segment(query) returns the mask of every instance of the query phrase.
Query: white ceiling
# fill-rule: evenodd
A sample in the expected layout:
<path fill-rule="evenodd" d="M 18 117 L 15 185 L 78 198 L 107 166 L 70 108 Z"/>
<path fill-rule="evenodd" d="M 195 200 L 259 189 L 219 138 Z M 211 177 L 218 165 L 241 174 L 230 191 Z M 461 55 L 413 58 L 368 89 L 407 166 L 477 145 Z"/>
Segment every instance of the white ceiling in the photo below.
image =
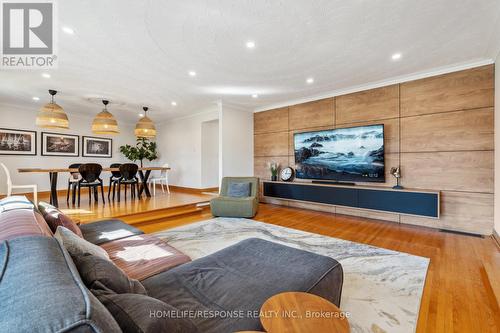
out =
<path fill-rule="evenodd" d="M 199 112 L 218 101 L 251 110 L 368 83 L 456 64 L 492 59 L 498 52 L 500 0 L 335 0 L 204 0 L 178 1 L 167 0 L 107 0 L 103 1 L 58 1 L 59 33 L 59 68 L 51 71 L 51 79 L 41 78 L 41 71 L 0 71 L 0 104 L 33 108 L 34 112 L 48 99 L 47 88 L 60 90 L 57 100 L 69 114 L 95 114 L 101 109 L 100 98 L 111 99 L 110 110 L 120 121 L 135 122 L 142 105 L 150 105 L 153 120 L 160 121 Z M 74 28 L 75 34 L 70 36 L 59 30 L 63 26 Z M 402 52 L 402 60 L 395 62 L 391 60 L 391 54 Z M 255 41 L 256 48 L 250 51 L 244 44 L 249 40 Z M 309 86 L 305 83 L 306 77 L 314 77 L 315 83 Z M 187 74 L 194 69 L 198 75 L 193 78 Z M 34 102 L 32 96 L 39 96 L 42 101 Z M 177 107 L 171 107 L 171 101 L 177 101 Z M 255 93 L 260 96 L 256 100 L 250 96 Z"/>

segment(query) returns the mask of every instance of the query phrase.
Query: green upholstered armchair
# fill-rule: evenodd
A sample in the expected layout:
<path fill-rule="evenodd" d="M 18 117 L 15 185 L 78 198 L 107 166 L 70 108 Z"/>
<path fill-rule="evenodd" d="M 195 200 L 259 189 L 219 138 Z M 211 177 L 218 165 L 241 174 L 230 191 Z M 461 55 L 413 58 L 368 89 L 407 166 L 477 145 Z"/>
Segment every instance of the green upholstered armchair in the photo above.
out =
<path fill-rule="evenodd" d="M 259 182 L 259 178 L 255 177 L 223 177 L 220 192 L 220 196 L 211 200 L 210 203 L 212 215 L 224 217 L 242 217 L 249 218 L 253 217 L 257 214 L 258 208 Z M 250 196 L 246 197 L 232 197 L 227 194 L 231 183 L 250 183 Z"/>

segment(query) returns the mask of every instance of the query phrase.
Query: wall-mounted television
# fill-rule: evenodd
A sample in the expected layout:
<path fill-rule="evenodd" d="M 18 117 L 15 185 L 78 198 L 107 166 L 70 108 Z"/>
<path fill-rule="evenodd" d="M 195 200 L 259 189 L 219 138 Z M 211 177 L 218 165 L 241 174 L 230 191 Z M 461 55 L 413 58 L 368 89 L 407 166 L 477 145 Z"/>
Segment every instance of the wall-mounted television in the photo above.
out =
<path fill-rule="evenodd" d="M 294 147 L 297 178 L 322 180 L 342 182 L 385 182 L 384 145 L 384 124 L 354 127 L 299 133 L 294 134 Z"/>

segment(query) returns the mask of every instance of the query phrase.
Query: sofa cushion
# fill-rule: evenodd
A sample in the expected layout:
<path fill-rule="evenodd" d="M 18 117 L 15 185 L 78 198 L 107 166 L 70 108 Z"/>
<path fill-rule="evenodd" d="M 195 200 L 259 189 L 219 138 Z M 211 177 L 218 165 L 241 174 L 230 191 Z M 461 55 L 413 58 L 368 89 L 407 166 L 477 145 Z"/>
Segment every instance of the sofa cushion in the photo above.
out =
<path fill-rule="evenodd" d="M 68 251 L 74 257 L 88 253 L 109 260 L 107 252 L 100 247 L 91 243 L 80 237 L 65 227 L 59 226 L 54 236 Z"/>
<path fill-rule="evenodd" d="M 89 254 L 82 255 L 74 256 L 72 258 L 85 285 L 90 289 L 107 289 L 111 290 L 115 293 L 126 293 L 147 294 L 142 284 L 138 281 L 134 279 L 130 279 L 123 271 L 112 262 L 97 256 Z"/>
<path fill-rule="evenodd" d="M 189 257 L 178 250 L 168 245 L 159 238 L 153 235 L 145 234 L 121 239 L 103 244 L 102 248 L 106 250 L 111 260 L 119 267 L 130 277 L 138 280 L 142 280 L 149 277 L 174 267 L 192 260 Z"/>
<path fill-rule="evenodd" d="M 76 223 L 69 217 L 63 213 L 57 208 L 43 201 L 38 204 L 38 208 L 40 212 L 50 228 L 55 234 L 58 226 L 62 226 L 70 230 L 74 233 L 80 237 L 83 237 L 82 233 L 80 229 Z"/>
<path fill-rule="evenodd" d="M 265 301 L 275 294 L 288 291 L 299 291 L 313 293 L 339 305 L 343 281 L 343 273 L 341 265 L 335 259 L 259 239 L 251 238 L 212 254 L 193 261 L 147 279 L 142 282 L 150 296 L 164 301 L 181 310 L 206 311 L 242 311 L 246 313 L 258 312 Z M 258 316 L 244 316 L 240 318 L 206 317 L 196 317 L 191 319 L 202 332 L 232 332 L 244 330 L 262 330 Z"/>
<path fill-rule="evenodd" d="M 236 198 L 240 198 L 249 197 L 251 192 L 250 191 L 250 186 L 251 186 L 250 182 L 230 182 L 228 186 L 228 191 L 227 196 Z"/>
<path fill-rule="evenodd" d="M 106 308 L 85 288 L 69 255 L 54 238 L 42 236 L 31 236 L 18 238 L 0 243 L 0 331 L 5 332 L 76 332 L 80 333 L 111 332 L 121 332 L 120 328 Z"/>
<path fill-rule="evenodd" d="M 80 229 L 85 239 L 93 244 L 100 245 L 109 241 L 116 240 L 135 235 L 143 234 L 142 231 L 117 219 L 109 219 L 111 220 L 106 220 L 89 223 L 80 225 Z"/>
<path fill-rule="evenodd" d="M 121 294 L 103 293 L 101 294 L 96 294 L 98 298 L 110 312 L 120 326 L 124 333 L 154 333 L 158 332 L 179 333 L 195 333 L 199 331 L 190 319 L 182 318 L 177 309 L 159 300 L 144 295 L 134 294 Z"/>
<path fill-rule="evenodd" d="M 24 208 L 16 209 L 10 209 L 0 213 L 0 241 L 18 238 L 24 236 L 52 236 L 52 232 L 41 215 L 32 208 L 28 209 Z"/>

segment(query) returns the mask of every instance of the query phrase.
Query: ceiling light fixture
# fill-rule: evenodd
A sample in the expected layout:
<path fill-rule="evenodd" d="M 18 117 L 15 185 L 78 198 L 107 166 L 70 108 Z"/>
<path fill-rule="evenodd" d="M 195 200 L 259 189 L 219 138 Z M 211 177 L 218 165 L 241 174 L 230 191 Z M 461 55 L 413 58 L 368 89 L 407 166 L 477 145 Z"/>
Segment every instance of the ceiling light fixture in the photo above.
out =
<path fill-rule="evenodd" d="M 188 72 L 189 76 L 194 77 L 198 74 L 194 71 L 190 71 Z"/>
<path fill-rule="evenodd" d="M 258 94 L 252 94 L 252 98 L 256 99 L 257 98 L 259 97 Z"/>
<path fill-rule="evenodd" d="M 247 41 L 246 43 L 246 47 L 250 49 L 256 48 L 255 47 L 256 45 L 254 41 Z"/>
<path fill-rule="evenodd" d="M 35 101 L 39 101 L 41 99 L 38 97 L 33 97 L 32 99 Z"/>
<path fill-rule="evenodd" d="M 174 101 L 172 101 L 171 104 L 173 106 L 177 106 L 177 103 Z"/>
<path fill-rule="evenodd" d="M 73 35 L 74 34 L 74 30 L 71 28 L 67 27 L 63 27 L 62 30 L 64 32 L 67 34 Z"/>
<path fill-rule="evenodd" d="M 394 54 L 393 54 L 391 58 L 393 59 L 391 60 L 397 60 L 401 59 L 402 55 L 401 53 L 396 53 Z"/>
<path fill-rule="evenodd" d="M 148 117 L 147 116 L 148 107 L 143 107 L 144 113 L 144 117 L 141 118 L 137 123 L 135 129 L 135 134 L 137 138 L 154 138 L 156 135 L 156 131 L 155 126 L 152 120 Z"/>
<path fill-rule="evenodd" d="M 107 106 L 110 102 L 107 100 L 103 100 L 104 108 L 101 112 L 97 114 L 92 123 L 92 132 L 95 134 L 114 135 L 119 133 L 118 123 L 113 115 L 107 110 Z"/>
<path fill-rule="evenodd" d="M 311 78 L 307 78 L 306 81 L 307 84 L 311 84 L 314 83 L 314 78 L 310 77 Z"/>
<path fill-rule="evenodd" d="M 69 129 L 69 121 L 67 116 L 62 107 L 54 102 L 54 97 L 58 92 L 54 90 L 49 90 L 49 94 L 51 95 L 51 102 L 44 105 L 40 110 L 36 118 L 36 126 L 44 128 L 52 128 Z"/>
<path fill-rule="evenodd" d="M 51 75 L 47 73 L 43 73 L 42 76 L 43 77 L 49 79 L 47 78 L 51 78 Z"/>

